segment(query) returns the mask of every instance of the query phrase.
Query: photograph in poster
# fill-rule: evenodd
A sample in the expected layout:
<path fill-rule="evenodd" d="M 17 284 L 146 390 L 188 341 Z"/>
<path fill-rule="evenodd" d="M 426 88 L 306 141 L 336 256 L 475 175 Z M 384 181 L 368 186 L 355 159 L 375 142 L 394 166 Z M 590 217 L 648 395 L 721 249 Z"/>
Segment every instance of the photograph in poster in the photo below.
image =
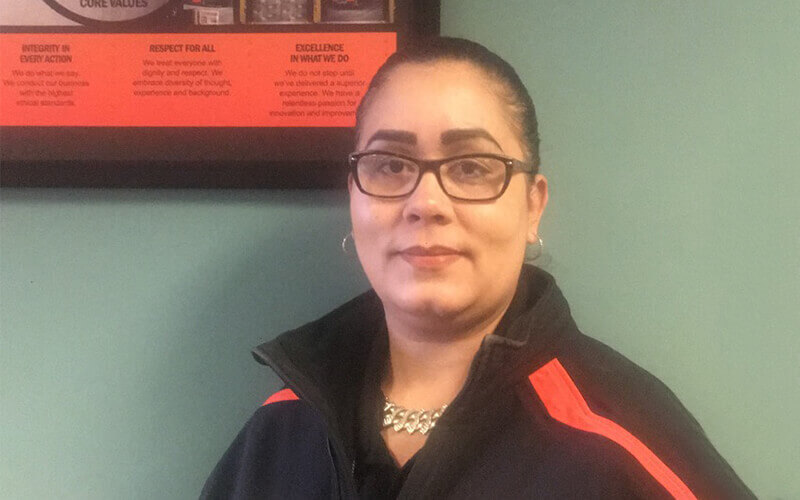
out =
<path fill-rule="evenodd" d="M 246 0 L 247 19 L 249 23 L 256 24 L 304 23 L 310 23 L 314 21 L 313 10 L 313 0 Z"/>
<path fill-rule="evenodd" d="M 363 23 L 386 22 L 389 18 L 389 4 L 384 0 L 322 0 L 321 11 L 322 22 L 352 23 Z"/>
<path fill-rule="evenodd" d="M 66 18 L 81 24 L 108 23 L 121 23 L 135 21 L 160 13 L 166 13 L 171 4 L 176 4 L 175 0 L 42 0 L 54 10 Z"/>

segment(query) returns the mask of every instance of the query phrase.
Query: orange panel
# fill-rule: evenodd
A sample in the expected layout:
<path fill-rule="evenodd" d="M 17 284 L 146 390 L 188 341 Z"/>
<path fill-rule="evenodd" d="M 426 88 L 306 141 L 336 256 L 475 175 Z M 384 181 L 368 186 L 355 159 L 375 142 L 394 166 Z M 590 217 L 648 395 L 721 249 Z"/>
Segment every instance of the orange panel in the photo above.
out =
<path fill-rule="evenodd" d="M 340 33 L 86 34 L 68 33 L 36 34 L 0 33 L 0 126 L 174 126 L 348 127 L 354 125 L 356 107 L 372 75 L 396 48 L 396 33 Z"/>
<path fill-rule="evenodd" d="M 268 398 L 262 405 L 263 406 L 277 402 L 299 400 L 298 396 L 289 388 L 285 388 L 275 393 Z"/>
<path fill-rule="evenodd" d="M 618 424 L 593 412 L 561 363 L 555 358 L 528 376 L 529 380 L 551 416 L 566 425 L 584 431 L 599 434 L 615 442 L 629 452 L 644 468 L 659 483 L 675 498 L 681 500 L 696 500 L 695 496 L 680 478 L 637 438 Z"/>

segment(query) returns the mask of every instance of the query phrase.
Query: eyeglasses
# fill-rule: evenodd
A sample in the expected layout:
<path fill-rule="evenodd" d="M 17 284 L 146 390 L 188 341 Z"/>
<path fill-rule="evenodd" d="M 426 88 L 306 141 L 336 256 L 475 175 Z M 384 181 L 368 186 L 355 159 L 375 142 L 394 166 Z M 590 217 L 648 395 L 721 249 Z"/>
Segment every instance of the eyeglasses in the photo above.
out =
<path fill-rule="evenodd" d="M 521 161 L 500 155 L 490 154 L 468 154 L 437 160 L 423 160 L 403 155 L 375 150 L 350 153 L 349 163 L 355 182 L 360 191 L 369 196 L 392 199 L 408 196 L 417 188 L 425 172 L 432 171 L 444 193 L 453 199 L 467 201 L 491 201 L 501 197 L 509 185 L 512 175 L 516 172 L 531 173 L 531 166 Z"/>

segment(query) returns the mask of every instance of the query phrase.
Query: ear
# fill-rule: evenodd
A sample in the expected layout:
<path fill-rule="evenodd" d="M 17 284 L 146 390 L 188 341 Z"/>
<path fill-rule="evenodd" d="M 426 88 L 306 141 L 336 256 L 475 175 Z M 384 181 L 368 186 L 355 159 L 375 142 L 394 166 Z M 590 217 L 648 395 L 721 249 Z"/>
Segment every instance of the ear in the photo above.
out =
<path fill-rule="evenodd" d="M 351 171 L 351 173 L 348 173 L 347 180 L 347 187 L 349 195 L 352 196 L 353 190 L 355 188 L 355 184 L 353 176 Z"/>
<path fill-rule="evenodd" d="M 547 204 L 548 198 L 548 180 L 541 174 L 536 174 L 530 184 L 528 195 L 528 230 L 527 239 L 528 243 L 534 243 L 538 241 L 538 233 L 540 220 Z"/>

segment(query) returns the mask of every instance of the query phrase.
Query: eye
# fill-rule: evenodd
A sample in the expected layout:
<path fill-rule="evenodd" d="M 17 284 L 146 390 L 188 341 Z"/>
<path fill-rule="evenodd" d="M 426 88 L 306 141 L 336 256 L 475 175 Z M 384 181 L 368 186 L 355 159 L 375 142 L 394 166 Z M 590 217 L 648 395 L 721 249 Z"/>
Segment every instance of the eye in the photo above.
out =
<path fill-rule="evenodd" d="M 382 167 L 383 173 L 399 174 L 403 172 L 408 166 L 407 162 L 397 159 L 388 159 Z"/>
<path fill-rule="evenodd" d="M 358 160 L 358 164 L 359 174 L 374 177 L 382 177 L 386 178 L 390 177 L 397 178 L 413 177 L 417 171 L 417 167 L 415 163 L 389 154 L 378 153 L 364 156 Z"/>
<path fill-rule="evenodd" d="M 505 163 L 497 158 L 480 156 L 475 156 L 455 159 L 448 162 L 442 167 L 442 176 L 443 180 L 454 185 L 458 185 L 462 187 L 469 186 L 485 186 L 490 185 L 495 186 L 500 185 L 504 182 L 505 176 Z"/>
<path fill-rule="evenodd" d="M 389 177 L 408 177 L 416 175 L 417 166 L 414 163 L 401 158 L 386 156 L 385 155 L 374 159 L 376 159 L 375 172 L 379 175 Z"/>
<path fill-rule="evenodd" d="M 491 174 L 493 170 L 486 160 L 474 158 L 467 158 L 458 160 L 452 163 L 447 170 L 448 174 L 456 178 L 465 179 L 477 179 L 485 177 Z"/>

